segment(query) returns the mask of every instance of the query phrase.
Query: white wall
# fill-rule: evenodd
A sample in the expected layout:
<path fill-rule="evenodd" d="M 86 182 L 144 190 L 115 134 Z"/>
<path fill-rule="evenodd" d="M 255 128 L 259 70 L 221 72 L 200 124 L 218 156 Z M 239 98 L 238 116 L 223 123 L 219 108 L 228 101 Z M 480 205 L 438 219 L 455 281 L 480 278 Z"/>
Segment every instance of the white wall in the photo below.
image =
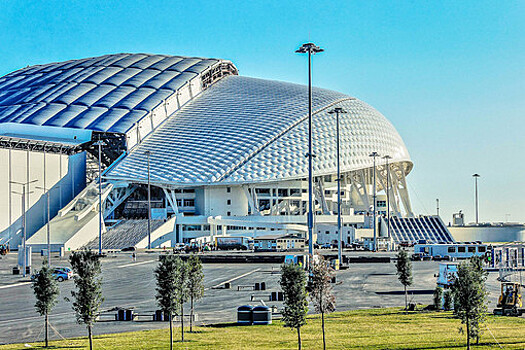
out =
<path fill-rule="evenodd" d="M 205 209 L 204 213 L 199 213 L 200 215 L 213 216 L 227 216 L 228 212 L 230 212 L 231 216 L 243 216 L 247 215 L 248 205 L 248 201 L 241 186 L 231 186 L 229 194 L 227 191 L 227 186 L 211 186 L 205 188 Z M 228 200 L 231 200 L 231 204 L 228 205 Z"/>
<path fill-rule="evenodd" d="M 29 180 L 38 180 L 29 186 L 32 193 L 26 194 L 27 234 L 28 238 L 46 223 L 47 215 L 47 200 L 43 190 L 36 187 L 44 187 L 44 153 L 38 152 L 30 152 L 19 150 L 0 149 L 0 241 L 5 241 L 9 237 L 13 238 L 10 243 L 11 247 L 15 247 L 21 242 L 22 208 L 21 196 L 11 191 L 22 192 L 22 185 L 10 184 L 10 180 L 25 183 Z M 50 217 L 54 217 L 59 209 L 64 206 L 73 198 L 72 194 L 73 188 L 77 195 L 85 186 L 85 152 L 73 156 L 45 153 L 46 168 L 45 172 L 46 178 L 45 188 L 49 190 L 50 202 Z M 27 164 L 29 154 L 29 173 Z"/>
<path fill-rule="evenodd" d="M 317 243 L 320 244 L 328 243 L 332 243 L 339 240 L 338 228 L 337 225 L 323 224 L 316 224 L 317 232 Z M 345 244 L 352 243 L 355 239 L 355 231 L 354 227 L 344 227 L 343 225 L 342 230 L 343 232 L 342 239 Z"/>

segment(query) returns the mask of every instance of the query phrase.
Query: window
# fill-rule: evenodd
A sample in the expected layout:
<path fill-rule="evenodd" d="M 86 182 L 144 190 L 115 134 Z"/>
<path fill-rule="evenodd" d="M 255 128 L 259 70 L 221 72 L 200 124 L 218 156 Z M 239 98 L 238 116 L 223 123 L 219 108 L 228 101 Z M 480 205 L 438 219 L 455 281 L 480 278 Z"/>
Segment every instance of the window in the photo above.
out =
<path fill-rule="evenodd" d="M 184 202 L 184 206 L 187 207 L 191 207 L 195 206 L 195 202 L 194 199 L 185 199 Z"/>
<path fill-rule="evenodd" d="M 290 195 L 294 196 L 293 195 L 299 194 L 301 193 L 301 189 L 293 188 L 291 189 L 290 190 Z"/>
<path fill-rule="evenodd" d="M 458 247 L 458 253 L 465 253 L 466 251 L 466 247 L 462 246 L 463 247 Z"/>
<path fill-rule="evenodd" d="M 178 207 L 182 206 L 182 200 L 180 199 L 178 199 L 176 200 L 177 204 Z"/>
<path fill-rule="evenodd" d="M 468 252 L 471 253 L 475 253 L 476 251 L 476 247 L 474 246 L 469 246 L 468 248 Z"/>
<path fill-rule="evenodd" d="M 227 201 L 227 205 L 231 205 L 231 199 L 228 199 Z"/>
<path fill-rule="evenodd" d="M 329 190 L 325 190 L 325 195 L 330 195 L 331 191 Z"/>
<path fill-rule="evenodd" d="M 456 247 L 450 246 L 448 248 L 448 253 L 455 253 L 456 251 Z"/>
<path fill-rule="evenodd" d="M 287 197 L 288 195 L 288 189 L 278 189 L 278 196 L 281 197 Z"/>
<path fill-rule="evenodd" d="M 325 231 L 326 234 L 330 234 L 330 231 Z"/>
<path fill-rule="evenodd" d="M 266 188 L 256 188 L 256 193 L 259 194 L 267 194 L 269 195 L 270 193 L 270 189 Z"/>
<path fill-rule="evenodd" d="M 486 251 L 486 247 L 484 246 L 479 246 L 478 248 L 478 252 L 483 253 L 487 252 Z"/>
<path fill-rule="evenodd" d="M 231 212 L 229 210 L 227 213 L 227 216 L 231 216 Z"/>
<path fill-rule="evenodd" d="M 227 187 L 226 190 L 227 193 L 230 193 L 231 191 L 231 187 Z"/>

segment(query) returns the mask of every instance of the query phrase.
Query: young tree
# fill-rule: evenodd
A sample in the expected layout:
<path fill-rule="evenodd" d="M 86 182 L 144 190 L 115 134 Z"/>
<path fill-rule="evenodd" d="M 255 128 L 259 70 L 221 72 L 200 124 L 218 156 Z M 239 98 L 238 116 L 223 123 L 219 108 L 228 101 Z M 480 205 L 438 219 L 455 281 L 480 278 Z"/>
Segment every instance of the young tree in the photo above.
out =
<path fill-rule="evenodd" d="M 466 324 L 467 349 L 470 349 L 470 339 L 475 338 L 479 339 L 481 332 L 480 326 L 484 322 L 487 309 L 486 302 L 487 292 L 485 288 L 485 282 L 488 274 L 482 269 L 482 261 L 476 258 L 460 263 L 457 269 L 457 275 L 451 288 L 455 305 L 454 314 L 461 319 L 462 324 Z"/>
<path fill-rule="evenodd" d="M 332 293 L 331 280 L 334 274 L 334 270 L 329 266 L 328 262 L 321 257 L 320 259 L 313 263 L 310 281 L 311 281 L 311 285 L 309 297 L 313 302 L 317 313 L 321 313 L 323 342 L 323 349 L 326 349 L 325 329 L 324 314 L 332 312 L 335 310 L 335 297 Z"/>
<path fill-rule="evenodd" d="M 183 322 L 183 304 L 186 300 L 187 296 L 186 264 L 182 260 L 182 259 L 171 254 L 167 254 L 161 261 L 154 271 L 157 283 L 156 294 L 157 302 L 161 310 L 169 315 L 170 329 L 170 349 L 173 349 L 173 314 L 180 312 L 181 320 L 182 341 L 184 341 Z"/>
<path fill-rule="evenodd" d="M 183 261 L 180 257 L 177 257 L 176 262 L 175 278 L 176 280 L 176 302 L 179 307 L 180 311 L 181 333 L 181 341 L 184 342 L 184 303 L 187 302 L 189 296 L 188 291 L 188 280 L 187 269 L 188 271 L 187 263 Z"/>
<path fill-rule="evenodd" d="M 413 285 L 412 270 L 412 264 L 410 259 L 406 250 L 402 249 L 398 251 L 397 257 L 396 268 L 399 281 L 403 284 L 404 288 L 405 296 L 405 310 L 409 309 L 408 308 L 408 300 L 407 287 Z"/>
<path fill-rule="evenodd" d="M 197 255 L 191 255 L 187 261 L 187 265 L 188 271 L 187 270 L 188 280 L 188 293 L 190 301 L 190 332 L 192 332 L 193 321 L 194 313 L 194 302 L 202 298 L 204 294 L 204 283 L 203 281 L 204 277 L 201 260 Z"/>
<path fill-rule="evenodd" d="M 450 290 L 446 290 L 444 293 L 443 300 L 444 298 L 443 307 L 445 311 L 449 311 L 452 310 L 453 302 L 452 292 Z"/>
<path fill-rule="evenodd" d="M 73 304 L 73 309 L 76 314 L 76 319 L 79 324 L 84 324 L 87 326 L 90 350 L 93 350 L 92 333 L 92 328 L 99 313 L 100 307 L 103 301 L 101 285 L 101 264 L 97 253 L 87 250 L 76 251 L 71 254 L 69 259 L 74 273 L 75 273 L 74 280 L 76 291 L 72 291 L 71 294 L 74 299 Z"/>
<path fill-rule="evenodd" d="M 36 300 L 35 307 L 38 313 L 42 316 L 44 316 L 45 324 L 45 347 L 48 348 L 48 316 L 57 301 L 57 297 L 59 294 L 59 290 L 57 282 L 50 269 L 46 261 L 45 260 L 42 267 L 35 275 L 35 277 L 32 282 L 32 288 L 34 292 Z"/>
<path fill-rule="evenodd" d="M 173 328 L 172 315 L 177 311 L 176 294 L 175 289 L 176 291 L 176 261 L 175 256 L 168 253 L 160 262 L 154 272 L 157 284 L 156 290 L 157 292 L 156 297 L 157 303 L 162 312 L 169 315 L 170 335 L 170 350 L 173 349 Z"/>
<path fill-rule="evenodd" d="M 443 288 L 439 286 L 437 286 L 433 294 L 433 305 L 435 310 L 441 310 L 442 306 L 443 290 Z"/>
<path fill-rule="evenodd" d="M 295 328 L 297 330 L 298 342 L 298 350 L 302 349 L 300 327 L 306 324 L 306 317 L 308 310 L 308 304 L 306 286 L 307 277 L 305 272 L 301 266 L 293 264 L 283 264 L 281 267 L 281 272 L 280 285 L 283 291 L 284 299 L 284 309 L 282 315 L 282 321 L 285 327 Z"/>

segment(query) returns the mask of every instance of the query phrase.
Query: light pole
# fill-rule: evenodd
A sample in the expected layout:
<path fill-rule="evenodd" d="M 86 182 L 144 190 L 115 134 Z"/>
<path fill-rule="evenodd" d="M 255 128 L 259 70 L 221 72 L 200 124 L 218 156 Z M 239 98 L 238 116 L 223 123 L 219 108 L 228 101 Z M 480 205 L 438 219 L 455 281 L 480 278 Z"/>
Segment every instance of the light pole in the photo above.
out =
<path fill-rule="evenodd" d="M 17 184 L 22 186 L 22 192 L 11 191 L 14 193 L 21 195 L 21 206 L 23 238 L 23 276 L 26 277 L 27 261 L 27 252 L 26 248 L 27 232 L 26 206 L 25 199 L 27 194 L 31 193 L 29 190 L 29 185 L 37 181 L 37 180 L 28 181 L 24 183 L 15 181 L 9 181 L 12 183 Z M 26 186 L 28 187 L 27 192 L 26 191 Z"/>
<path fill-rule="evenodd" d="M 378 153 L 374 151 L 369 156 L 373 158 L 373 251 L 376 252 L 377 250 L 377 241 L 376 208 L 376 159 L 379 155 Z"/>
<path fill-rule="evenodd" d="M 343 263 L 342 258 L 342 232 L 341 209 L 341 184 L 340 161 L 340 132 L 339 113 L 347 113 L 342 107 L 337 107 L 328 112 L 330 114 L 336 114 L 336 139 L 337 161 L 337 206 L 338 216 L 337 220 L 339 238 L 338 249 L 338 255 L 339 263 L 341 264 Z"/>
<path fill-rule="evenodd" d="M 387 206 L 387 235 L 390 240 L 391 235 L 390 228 L 390 203 L 389 199 L 390 177 L 390 171 L 389 158 L 390 160 L 392 156 L 386 155 L 382 157 L 384 158 L 386 162 L 387 178 L 386 186 Z"/>
<path fill-rule="evenodd" d="M 439 216 L 439 208 L 440 210 L 439 205 L 439 199 L 436 199 L 436 208 L 437 216 Z"/>
<path fill-rule="evenodd" d="M 480 176 L 480 175 L 476 173 L 472 175 L 474 177 L 475 181 L 475 206 L 476 220 L 476 224 L 480 223 L 479 222 L 479 215 L 478 208 L 479 210 L 478 201 L 478 179 Z"/>
<path fill-rule="evenodd" d="M 102 195 L 102 188 L 101 183 L 102 185 L 101 170 L 101 149 L 105 144 L 103 141 L 99 139 L 98 141 L 93 144 L 98 147 L 98 168 L 99 174 L 98 178 L 99 196 L 99 255 L 102 255 Z"/>
<path fill-rule="evenodd" d="M 312 139 L 312 88 L 311 65 L 311 58 L 312 54 L 323 52 L 324 50 L 312 43 L 307 43 L 302 45 L 299 49 L 294 52 L 299 53 L 308 53 L 308 155 L 308 187 L 309 189 L 308 194 L 309 198 L 308 211 L 308 228 L 309 250 L 309 254 L 313 256 L 314 251 L 313 250 L 314 245 L 313 240 L 313 162 Z"/>
<path fill-rule="evenodd" d="M 50 249 L 50 203 L 49 192 L 48 190 L 47 192 L 45 187 L 35 186 L 36 190 L 37 189 L 43 190 L 43 192 L 46 196 L 47 212 L 47 221 L 46 225 L 47 235 L 47 261 L 49 267 L 50 265 L 50 256 L 51 258 Z"/>
<path fill-rule="evenodd" d="M 151 153 L 148 149 L 145 153 L 147 157 L 147 169 L 148 189 L 148 249 L 151 249 L 151 198 L 150 177 L 150 157 Z"/>

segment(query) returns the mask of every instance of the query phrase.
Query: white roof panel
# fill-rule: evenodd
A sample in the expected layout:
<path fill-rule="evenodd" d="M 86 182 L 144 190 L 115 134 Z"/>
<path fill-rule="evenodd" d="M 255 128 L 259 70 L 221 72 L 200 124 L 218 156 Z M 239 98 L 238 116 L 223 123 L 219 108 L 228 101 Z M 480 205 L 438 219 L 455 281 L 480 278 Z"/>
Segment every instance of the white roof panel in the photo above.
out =
<path fill-rule="evenodd" d="M 146 151 L 151 152 L 151 178 L 153 182 L 175 185 L 192 185 L 222 183 L 251 183 L 305 177 L 307 173 L 307 104 L 308 98 L 306 86 L 230 75 L 218 82 L 171 116 L 157 129 L 107 173 L 107 177 L 143 181 L 147 179 L 146 168 L 147 164 Z M 367 155 L 374 150 L 382 154 L 391 154 L 393 162 L 412 162 L 401 138 L 393 126 L 377 111 L 363 102 L 338 92 L 315 88 L 313 92 L 314 128 L 314 150 L 318 155 L 315 160 L 315 174 L 329 174 L 335 172 L 335 116 L 326 113 L 335 106 L 340 106 L 348 110 L 348 114 L 341 115 L 342 166 L 345 171 L 370 167 L 372 159 Z"/>

